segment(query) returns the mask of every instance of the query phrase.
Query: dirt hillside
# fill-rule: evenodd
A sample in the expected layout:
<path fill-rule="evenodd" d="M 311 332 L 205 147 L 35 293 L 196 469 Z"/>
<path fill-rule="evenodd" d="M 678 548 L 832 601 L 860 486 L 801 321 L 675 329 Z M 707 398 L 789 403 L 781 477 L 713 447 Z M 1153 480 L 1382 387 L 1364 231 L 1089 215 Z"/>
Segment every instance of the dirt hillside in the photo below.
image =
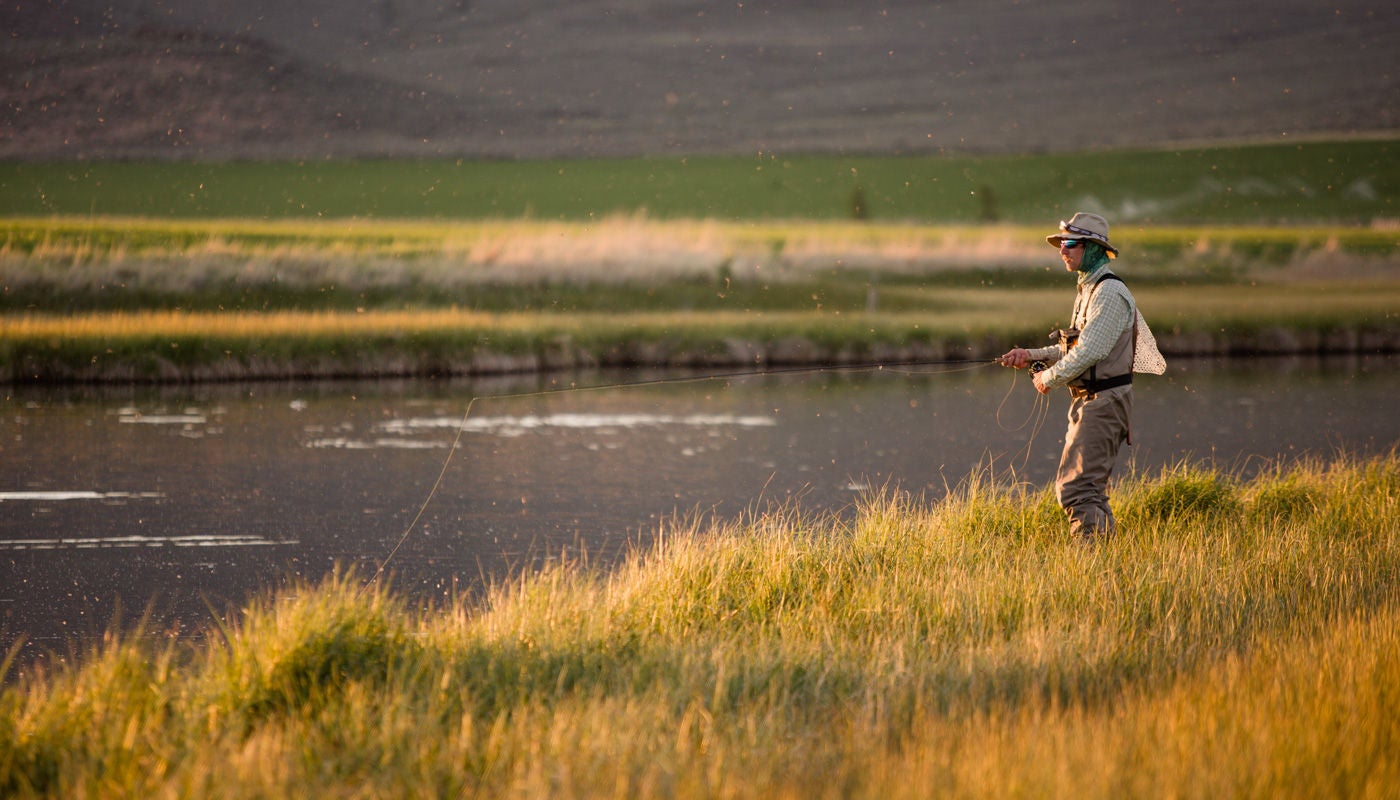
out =
<path fill-rule="evenodd" d="M 1378 0 L 1151 0 L 982 0 L 862 3 L 827 0 L 472 0 L 129 0 L 116 9 L 108 0 L 37 0 L 0 7 L 0 159 L 122 158 L 541 157 L 780 152 L 1037 152 L 1229 139 L 1284 140 L 1322 134 L 1359 134 L 1400 130 L 1400 4 Z"/>

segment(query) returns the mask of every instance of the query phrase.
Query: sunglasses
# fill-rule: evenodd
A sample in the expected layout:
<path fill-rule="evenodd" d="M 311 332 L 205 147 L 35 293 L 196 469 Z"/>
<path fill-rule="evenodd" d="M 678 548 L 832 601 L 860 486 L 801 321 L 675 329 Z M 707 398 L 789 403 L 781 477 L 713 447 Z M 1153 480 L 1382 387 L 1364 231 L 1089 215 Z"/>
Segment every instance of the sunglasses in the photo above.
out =
<path fill-rule="evenodd" d="M 1087 240 L 1069 238 L 1059 239 L 1059 246 L 1064 249 L 1075 249 L 1085 244 Z"/>

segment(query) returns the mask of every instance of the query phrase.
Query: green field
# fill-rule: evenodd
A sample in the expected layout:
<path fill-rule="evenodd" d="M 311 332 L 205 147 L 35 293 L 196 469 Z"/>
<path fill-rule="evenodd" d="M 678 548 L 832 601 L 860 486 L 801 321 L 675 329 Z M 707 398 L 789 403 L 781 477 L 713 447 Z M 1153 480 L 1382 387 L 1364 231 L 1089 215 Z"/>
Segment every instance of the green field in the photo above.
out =
<path fill-rule="evenodd" d="M 1364 224 L 1400 218 L 1400 144 L 1393 140 L 1352 141 L 1032 156 L 944 157 L 828 157 L 757 154 L 749 158 L 707 157 L 538 162 L 484 161 L 334 161 L 299 163 L 0 163 L 0 216 L 133 216 L 155 218 L 297 218 L 454 219 L 521 218 L 581 221 L 642 211 L 657 219 L 710 218 L 722 220 L 861 219 L 947 224 L 999 222 L 1045 225 L 1093 205 L 1115 222 L 1147 225 Z"/>
<path fill-rule="evenodd" d="M 249 603 L 228 626 L 196 641 L 113 636 L 73 665 L 21 670 L 0 692 L 0 793 L 8 797 L 844 797 L 1391 797 L 1400 781 L 1400 504 L 1400 461 L 1393 455 L 1277 466 L 1248 481 L 1188 464 L 1120 479 L 1114 493 L 1121 534 L 1096 546 L 1071 545 L 1051 493 L 979 472 L 936 503 L 890 491 L 869 494 L 846 521 L 784 508 L 709 527 L 680 522 L 664 531 L 662 543 L 605 572 L 566 562 L 438 607 L 415 607 L 362 576 L 329 576 L 320 586 L 292 586 Z"/>

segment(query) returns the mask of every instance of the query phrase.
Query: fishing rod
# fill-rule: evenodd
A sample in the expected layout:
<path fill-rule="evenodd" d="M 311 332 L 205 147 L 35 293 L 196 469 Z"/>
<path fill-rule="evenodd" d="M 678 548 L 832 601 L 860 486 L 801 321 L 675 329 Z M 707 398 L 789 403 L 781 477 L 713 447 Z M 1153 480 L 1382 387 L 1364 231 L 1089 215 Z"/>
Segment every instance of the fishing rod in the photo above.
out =
<path fill-rule="evenodd" d="M 910 374 L 948 374 L 961 371 L 969 371 L 1000 364 L 1000 360 L 944 359 L 936 360 L 863 362 L 852 364 L 830 364 L 814 366 L 762 367 L 749 369 L 625 381 L 588 386 L 573 385 L 555 388 L 488 396 L 493 400 L 525 399 L 558 394 L 704 382 L 782 375 L 880 371 L 903 372 Z M 361 588 L 362 592 L 377 581 L 415 529 L 440 489 L 464 434 L 474 405 L 483 396 L 475 395 L 468 402 L 438 474 L 426 497 L 396 543 L 373 574 Z M 960 367 L 931 373 L 913 373 L 908 371 L 920 367 Z"/>

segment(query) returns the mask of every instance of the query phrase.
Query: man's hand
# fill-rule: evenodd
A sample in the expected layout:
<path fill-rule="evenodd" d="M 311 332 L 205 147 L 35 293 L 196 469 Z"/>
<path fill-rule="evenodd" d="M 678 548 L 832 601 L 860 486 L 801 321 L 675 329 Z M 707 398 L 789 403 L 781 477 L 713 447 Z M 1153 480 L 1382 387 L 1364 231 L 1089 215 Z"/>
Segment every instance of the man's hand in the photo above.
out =
<path fill-rule="evenodd" d="M 1035 388 L 1040 394 L 1045 395 L 1050 393 L 1051 389 L 1043 383 L 1042 378 L 1043 372 L 1038 372 L 1032 375 L 1032 381 Z"/>
<path fill-rule="evenodd" d="M 1031 360 L 1029 351 L 1023 348 L 1014 348 L 1001 356 L 999 360 L 1002 366 L 1020 369 L 1027 368 L 1030 364 Z"/>

